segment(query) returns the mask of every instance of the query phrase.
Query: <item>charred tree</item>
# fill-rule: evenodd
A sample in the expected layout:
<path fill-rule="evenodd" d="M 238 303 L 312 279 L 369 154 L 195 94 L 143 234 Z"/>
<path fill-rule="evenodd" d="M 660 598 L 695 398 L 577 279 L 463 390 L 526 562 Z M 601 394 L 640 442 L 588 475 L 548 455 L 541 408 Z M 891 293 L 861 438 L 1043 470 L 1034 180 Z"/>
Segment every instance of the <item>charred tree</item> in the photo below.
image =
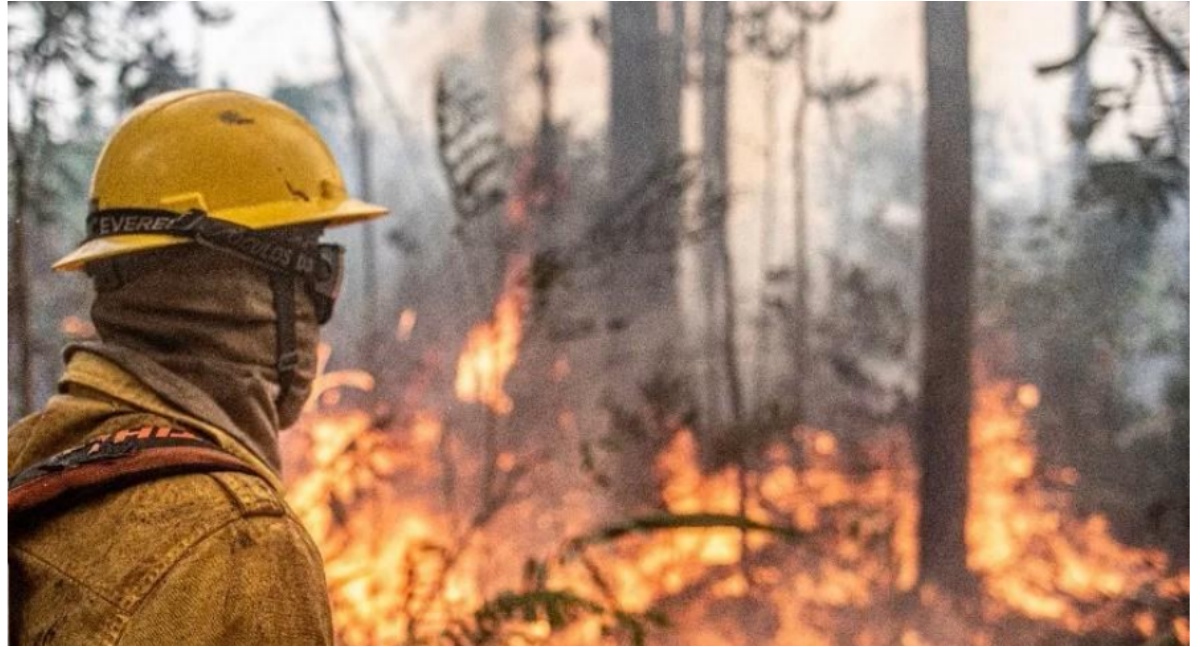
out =
<path fill-rule="evenodd" d="M 601 399 L 606 403 L 614 429 L 622 426 L 617 410 L 638 402 L 655 383 L 671 382 L 676 371 L 674 343 L 681 323 L 676 295 L 676 253 L 679 247 L 681 190 L 686 182 L 680 156 L 679 97 L 682 79 L 682 24 L 673 24 L 683 13 L 658 2 L 619 2 L 609 4 L 610 92 L 608 139 L 608 206 L 595 225 L 614 246 L 600 265 L 603 338 L 600 350 L 605 373 Z M 624 476 L 612 491 L 617 500 L 625 505 L 639 506 L 655 502 L 658 495 L 649 460 L 668 438 L 660 433 L 640 437 L 626 436 L 616 467 Z"/>
<path fill-rule="evenodd" d="M 654 2 L 626 2 L 610 4 L 611 46 L 610 69 L 609 183 L 614 203 L 648 185 L 679 159 L 679 99 L 681 77 L 673 60 L 678 58 L 672 38 L 659 31 L 659 4 Z M 630 233 L 636 232 L 637 240 L 609 262 L 607 288 L 607 361 L 612 365 L 626 365 L 633 374 L 620 375 L 624 370 L 609 371 L 617 385 L 642 378 L 642 359 L 666 344 L 677 325 L 674 252 L 679 232 L 679 199 L 667 193 L 638 215 L 642 222 L 629 223 Z M 635 354 L 628 351 L 635 346 L 642 349 Z M 620 219 L 628 214 L 611 214 Z"/>
<path fill-rule="evenodd" d="M 544 216 L 552 218 L 556 208 L 558 193 L 556 185 L 558 173 L 558 133 L 553 121 L 554 80 L 550 64 L 550 46 L 559 28 L 552 2 L 540 0 L 537 4 L 536 27 L 536 40 L 537 56 L 536 73 L 540 107 L 538 132 L 536 144 L 536 157 L 534 183 L 534 193 L 540 197 L 539 205 Z"/>
<path fill-rule="evenodd" d="M 921 474 L 920 490 L 919 563 L 921 582 L 964 593 L 971 593 L 977 585 L 967 566 L 965 527 L 968 503 L 969 429 L 971 406 L 971 288 L 973 272 L 972 211 L 973 200 L 971 127 L 972 121 L 968 47 L 968 12 L 964 2 L 925 4 L 927 109 L 924 156 L 925 174 L 924 356 L 917 436 Z"/>
<path fill-rule="evenodd" d="M 726 223 L 728 210 L 728 120 L 727 107 L 728 41 L 730 13 L 728 2 L 710 2 L 702 5 L 701 25 L 703 44 L 703 140 L 702 161 L 704 178 L 702 210 L 702 228 L 705 233 L 701 273 L 702 288 L 706 296 L 704 321 L 705 365 L 704 381 L 709 425 L 716 423 L 726 411 L 734 421 L 743 415 L 743 390 L 735 344 L 736 312 Z M 719 364 L 713 361 L 712 348 L 719 348 Z M 725 394 L 721 394 L 723 382 Z"/>
<path fill-rule="evenodd" d="M 808 260 L 809 242 L 807 205 L 808 191 L 806 183 L 807 167 L 805 152 L 807 141 L 807 117 L 810 87 L 809 70 L 809 50 L 810 24 L 814 19 L 803 4 L 792 5 L 798 17 L 794 55 L 800 94 L 795 109 L 792 137 L 792 171 L 793 175 L 795 280 L 793 301 L 794 335 L 792 342 L 796 369 L 796 417 L 803 422 L 810 411 L 807 395 L 807 386 L 812 373 L 809 350 L 809 283 Z"/>

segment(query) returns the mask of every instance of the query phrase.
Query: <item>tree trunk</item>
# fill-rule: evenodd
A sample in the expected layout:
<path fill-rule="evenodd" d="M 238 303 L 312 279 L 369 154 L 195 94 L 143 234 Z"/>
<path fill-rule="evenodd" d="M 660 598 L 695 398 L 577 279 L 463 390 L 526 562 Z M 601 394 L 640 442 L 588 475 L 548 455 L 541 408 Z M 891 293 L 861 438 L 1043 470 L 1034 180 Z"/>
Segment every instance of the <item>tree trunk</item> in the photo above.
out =
<path fill-rule="evenodd" d="M 659 2 L 619 2 L 610 4 L 611 44 L 610 71 L 609 186 L 615 200 L 646 185 L 649 179 L 660 173 L 679 155 L 679 76 L 672 62 L 677 55 L 673 37 L 659 32 Z M 610 322 L 605 351 L 610 385 L 617 392 L 645 377 L 645 372 L 658 368 L 654 355 L 674 338 L 668 331 L 678 328 L 678 314 L 675 296 L 675 258 L 672 250 L 678 238 L 679 201 L 661 197 L 640 215 L 644 220 L 623 225 L 640 233 L 635 240 L 621 240 L 632 248 L 608 262 L 606 312 Z M 641 349 L 636 354 L 628 352 L 635 346 Z"/>
<path fill-rule="evenodd" d="M 611 45 L 610 68 L 610 121 L 609 125 L 610 155 L 609 168 L 610 184 L 617 195 L 635 185 L 637 181 L 647 176 L 666 151 L 664 145 L 673 138 L 662 118 L 665 113 L 664 49 L 658 26 L 658 7 L 656 2 L 619 2 L 610 4 Z"/>
<path fill-rule="evenodd" d="M 705 296 L 704 333 L 706 423 L 712 426 L 738 418 L 742 409 L 742 390 L 735 343 L 736 315 L 725 223 L 728 210 L 728 127 L 727 98 L 729 7 L 727 2 L 709 2 L 702 5 L 701 26 L 703 41 L 703 141 L 702 160 L 704 177 L 703 216 L 704 241 L 701 274 L 702 290 Z"/>
<path fill-rule="evenodd" d="M 917 431 L 922 475 L 920 489 L 919 558 L 921 582 L 964 593 L 973 592 L 977 584 L 967 568 L 965 529 L 968 502 L 969 424 L 972 396 L 970 374 L 971 291 L 973 270 L 971 105 L 968 57 L 968 25 L 966 4 L 959 1 L 925 4 L 927 109 L 925 143 L 924 373 Z"/>
<path fill-rule="evenodd" d="M 608 232 L 618 251 L 608 255 L 603 264 L 601 314 L 605 334 L 602 342 L 603 382 L 601 400 L 625 408 L 641 405 L 646 397 L 641 387 L 675 372 L 675 346 L 681 324 L 676 294 L 676 253 L 678 249 L 680 206 L 676 193 L 663 187 L 679 182 L 679 93 L 681 89 L 681 35 L 672 23 L 680 12 L 657 2 L 610 2 L 610 37 L 609 190 L 613 205 L 626 204 L 626 212 L 608 214 L 615 219 Z M 626 475 L 612 490 L 615 502 L 632 508 L 656 501 L 657 493 L 651 462 L 666 436 L 645 438 L 645 444 L 631 444 L 621 452 L 619 470 Z M 628 196 L 638 196 L 629 207 Z"/>
<path fill-rule="evenodd" d="M 543 0 L 537 3 L 536 24 L 536 49 L 537 53 L 536 74 L 539 98 L 539 123 L 535 149 L 535 167 L 532 187 L 528 189 L 535 197 L 531 220 L 533 224 L 532 243 L 535 254 L 552 249 L 558 241 L 560 225 L 559 216 L 559 136 L 553 120 L 554 108 L 555 80 L 551 69 L 550 46 L 555 36 L 556 25 L 555 8 L 551 2 Z"/>
<path fill-rule="evenodd" d="M 1074 66 L 1068 110 L 1068 121 L 1072 135 L 1071 156 L 1070 166 L 1073 186 L 1076 192 L 1087 179 L 1087 159 L 1088 153 L 1086 132 L 1089 128 L 1091 100 L 1091 86 L 1088 61 L 1090 57 L 1085 53 Z M 1084 1 L 1075 4 L 1075 46 L 1078 52 L 1086 49 L 1090 36 L 1090 2 Z"/>
<path fill-rule="evenodd" d="M 16 364 L 12 376 L 18 383 L 18 409 L 10 417 L 15 419 L 33 412 L 33 384 L 32 349 L 34 342 L 31 336 L 29 301 L 29 288 L 30 280 L 27 268 L 26 224 L 28 214 L 29 190 L 29 151 L 32 147 L 37 120 L 31 119 L 33 124 L 24 146 L 18 145 L 11 124 L 8 131 L 12 190 L 10 207 L 9 308 L 10 333 L 17 346 Z M 31 101 L 31 107 L 36 110 L 36 105 Z"/>
<path fill-rule="evenodd" d="M 809 311 L 808 294 L 809 287 L 807 263 L 808 249 L 806 166 L 804 150 L 806 139 L 806 118 L 808 106 L 808 19 L 801 16 L 799 20 L 796 49 L 796 61 L 799 91 L 793 128 L 793 147 L 792 164 L 794 191 L 795 235 L 795 292 L 793 304 L 794 334 L 793 339 L 796 386 L 795 390 L 797 406 L 796 415 L 800 421 L 805 421 L 809 410 L 807 395 L 807 378 L 810 373 L 808 346 Z"/>
<path fill-rule="evenodd" d="M 764 179 L 762 189 L 763 199 L 758 271 L 764 286 L 763 296 L 758 299 L 755 346 L 750 382 L 756 410 L 766 411 L 769 386 L 770 366 L 773 362 L 771 339 L 770 305 L 765 297 L 776 238 L 777 194 L 776 190 L 777 170 L 776 154 L 778 145 L 777 134 L 777 91 L 775 62 L 769 60 L 764 84 L 763 113 L 766 135 L 763 150 Z M 796 375 L 803 370 L 797 361 Z M 803 397 L 798 394 L 797 401 Z"/>
<path fill-rule="evenodd" d="M 358 185 L 357 199 L 371 201 L 371 190 L 370 143 L 367 130 L 359 112 L 356 100 L 354 79 L 346 55 L 342 19 L 334 2 L 326 2 L 332 33 L 336 56 L 341 74 L 340 83 L 352 127 L 355 152 L 357 157 Z M 363 323 L 360 354 L 361 366 L 374 367 L 376 356 L 373 339 L 377 329 L 378 297 L 374 226 L 370 219 L 362 223 L 363 293 Z"/>

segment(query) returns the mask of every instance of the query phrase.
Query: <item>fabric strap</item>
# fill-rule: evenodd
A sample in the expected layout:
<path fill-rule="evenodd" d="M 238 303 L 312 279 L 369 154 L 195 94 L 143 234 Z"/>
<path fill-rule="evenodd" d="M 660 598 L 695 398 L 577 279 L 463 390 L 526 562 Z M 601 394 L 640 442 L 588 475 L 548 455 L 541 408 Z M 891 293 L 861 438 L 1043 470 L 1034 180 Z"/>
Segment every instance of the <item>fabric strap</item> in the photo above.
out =
<path fill-rule="evenodd" d="M 69 494 L 114 488 L 158 477 L 186 473 L 217 471 L 238 471 L 255 475 L 253 468 L 222 450 L 214 443 L 190 431 L 166 426 L 146 426 L 122 430 L 96 438 L 29 467 L 8 480 L 8 507 L 10 516 L 36 508 Z"/>
<path fill-rule="evenodd" d="M 159 234 L 186 237 L 198 243 L 239 257 L 270 269 L 299 275 L 313 282 L 325 281 L 330 270 L 320 255 L 318 247 L 306 247 L 264 231 L 255 230 L 236 223 L 211 217 L 202 211 L 194 210 L 181 214 L 171 211 L 147 209 L 112 209 L 91 212 L 87 217 L 88 241 L 109 236 L 135 234 Z"/>

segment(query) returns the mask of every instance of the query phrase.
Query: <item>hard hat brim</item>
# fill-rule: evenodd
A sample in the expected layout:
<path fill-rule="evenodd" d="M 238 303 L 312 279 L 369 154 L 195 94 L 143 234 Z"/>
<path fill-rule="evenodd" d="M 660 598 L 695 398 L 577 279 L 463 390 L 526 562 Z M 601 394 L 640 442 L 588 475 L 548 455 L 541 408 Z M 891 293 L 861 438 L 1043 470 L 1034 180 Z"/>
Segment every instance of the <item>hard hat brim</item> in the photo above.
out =
<path fill-rule="evenodd" d="M 247 226 L 254 229 L 264 229 L 324 222 L 330 227 L 346 225 L 382 216 L 388 213 L 388 208 L 354 199 L 347 199 L 331 210 L 297 216 L 294 211 L 267 209 L 265 214 L 261 206 L 254 210 L 253 218 L 233 210 L 211 214 L 212 216 Z M 77 271 L 82 269 L 87 263 L 126 254 L 157 249 L 190 242 L 187 238 L 157 234 L 127 234 L 99 238 L 86 242 L 53 264 L 53 269 L 59 271 Z"/>

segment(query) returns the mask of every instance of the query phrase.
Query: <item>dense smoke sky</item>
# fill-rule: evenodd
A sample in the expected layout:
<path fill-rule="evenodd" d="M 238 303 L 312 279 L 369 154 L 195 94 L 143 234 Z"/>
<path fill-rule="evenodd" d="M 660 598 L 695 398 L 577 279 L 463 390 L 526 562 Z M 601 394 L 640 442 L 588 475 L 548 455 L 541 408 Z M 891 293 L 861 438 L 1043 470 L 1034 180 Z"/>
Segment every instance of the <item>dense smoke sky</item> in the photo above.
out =
<path fill-rule="evenodd" d="M 978 142 L 1003 152 L 1009 177 L 979 177 L 981 194 L 1002 200 L 1039 191 L 1048 166 L 1063 167 L 1068 144 L 1064 125 L 1070 74 L 1036 77 L 1035 65 L 1068 58 L 1073 46 L 1073 3 L 971 3 L 975 106 L 995 114 L 994 140 Z M 448 58 L 479 59 L 487 46 L 488 8 L 474 3 L 440 4 L 344 3 L 340 7 L 352 38 L 350 58 L 357 71 L 369 80 L 364 53 L 371 57 L 387 77 L 385 86 L 367 82 L 361 96 L 381 125 L 394 121 L 382 115 L 387 92 L 414 126 L 431 133 L 432 89 L 437 67 Z M 180 46 L 200 52 L 202 85 L 224 84 L 264 94 L 278 81 L 297 83 L 329 78 L 337 74 L 326 9 L 319 3 L 236 3 L 231 24 L 198 33 L 182 11 L 177 13 Z M 895 109 L 901 91 L 910 93 L 919 109 L 922 92 L 922 28 L 920 3 L 869 3 L 842 3 L 832 23 L 815 31 L 813 53 L 816 78 L 878 75 L 882 88 L 847 110 L 841 121 L 852 129 L 858 116 L 888 117 Z M 605 3 L 559 3 L 567 28 L 554 48 L 557 114 L 577 133 L 602 133 L 607 113 L 607 63 L 603 49 L 590 37 L 588 18 L 606 16 Z M 742 195 L 758 189 L 763 175 L 760 151 L 767 136 L 761 109 L 766 65 L 746 59 L 733 65 L 731 126 L 736 188 Z M 509 6 L 511 46 L 515 52 L 506 74 L 511 90 L 501 103 L 507 104 L 510 135 L 529 132 L 537 116 L 531 74 L 532 10 L 524 6 Z M 1091 68 L 1096 85 L 1124 82 L 1132 75 L 1119 30 L 1108 28 L 1093 52 Z M 776 85 L 780 90 L 777 127 L 779 174 L 786 183 L 795 84 L 790 64 L 777 67 Z M 829 136 L 819 107 L 810 109 L 810 185 L 821 183 L 822 152 Z M 1112 119 L 1093 141 L 1093 153 L 1128 151 L 1119 119 Z M 814 235 L 823 244 L 832 242 L 829 223 L 822 213 L 819 196 L 814 195 Z M 790 190 L 786 184 L 778 187 L 780 231 L 790 231 Z M 753 249 L 759 239 L 753 215 L 735 213 L 733 220 L 746 228 L 742 239 Z M 698 144 L 697 98 L 689 96 L 690 143 Z M 1168 7 L 1167 15 L 1186 21 L 1187 5 Z M 1148 124 L 1158 116 L 1149 107 L 1133 118 Z M 761 199 L 739 201 L 743 209 L 760 210 Z M 779 258 L 791 258 L 785 240 Z"/>
<path fill-rule="evenodd" d="M 487 76 L 510 142 L 531 139 L 538 108 L 533 78 L 533 11 L 531 3 L 480 4 L 472 3 L 338 3 L 349 34 L 349 57 L 361 84 L 360 98 L 381 141 L 399 137 L 396 110 L 416 144 L 400 168 L 387 168 L 397 157 L 377 154 L 377 177 L 409 176 L 392 195 L 377 196 L 405 218 L 419 218 L 418 232 L 445 242 L 450 212 L 430 213 L 428 200 L 444 194 L 432 149 L 434 80 L 439 66 L 449 60 L 467 61 Z M 1065 126 L 1070 72 L 1039 78 L 1034 66 L 1067 59 L 1074 49 L 1074 3 L 970 3 L 973 99 L 976 109 L 976 180 L 978 204 L 1003 209 L 1019 220 L 1046 208 L 1061 215 L 1069 205 L 1068 138 Z M 774 129 L 767 127 L 763 109 L 768 66 L 747 56 L 731 62 L 732 243 L 743 323 L 754 319 L 766 268 L 792 262 L 791 132 L 797 87 L 793 66 L 786 61 L 772 71 L 778 98 Z M 201 82 L 267 94 L 278 82 L 303 83 L 333 78 L 338 74 L 327 10 L 321 3 L 236 3 L 231 24 L 198 32 L 187 11 L 175 11 L 172 34 L 183 50 L 198 53 Z M 923 100 L 923 23 L 920 3 L 841 3 L 831 24 L 813 30 L 812 73 L 816 81 L 877 76 L 881 85 L 864 99 L 842 109 L 838 117 L 840 141 L 852 140 L 862 123 L 895 123 L 905 103 L 919 126 Z M 607 116 L 607 53 L 591 34 L 590 19 L 608 17 L 604 2 L 556 3 L 565 27 L 552 49 L 556 115 L 575 135 L 603 137 Z M 838 204 L 848 196 L 837 187 L 855 172 L 855 162 L 829 152 L 834 145 L 824 110 L 815 104 L 809 109 L 807 145 L 811 256 L 818 305 L 825 297 L 820 255 L 838 244 Z M 1132 148 L 1125 135 L 1130 120 L 1136 128 L 1148 128 L 1161 118 L 1152 83 L 1147 83 L 1133 115 L 1110 118 L 1090 142 L 1093 155 L 1129 155 Z M 1090 54 L 1092 82 L 1098 86 L 1126 83 L 1133 74 L 1126 35 L 1110 20 Z M 919 228 L 919 204 L 879 194 L 851 196 L 867 211 L 882 212 L 884 221 L 902 230 Z M 920 133 L 909 126 L 901 141 L 883 168 L 920 167 Z M 699 96 L 694 85 L 684 98 L 684 146 L 696 152 L 699 146 Z M 1187 265 L 1186 219 L 1181 218 L 1166 233 L 1176 262 Z M 1187 25 L 1187 3 L 1154 3 L 1167 26 Z M 772 200 L 778 240 L 762 258 L 762 218 Z M 765 191 L 764 146 L 770 139 L 777 142 L 774 190 Z M 693 262 L 683 255 L 681 296 L 688 305 Z M 334 143 L 348 177 L 355 174 L 349 149 Z M 743 324 L 740 337 L 748 344 L 755 332 Z M 381 254 L 390 276 L 397 259 Z"/>

